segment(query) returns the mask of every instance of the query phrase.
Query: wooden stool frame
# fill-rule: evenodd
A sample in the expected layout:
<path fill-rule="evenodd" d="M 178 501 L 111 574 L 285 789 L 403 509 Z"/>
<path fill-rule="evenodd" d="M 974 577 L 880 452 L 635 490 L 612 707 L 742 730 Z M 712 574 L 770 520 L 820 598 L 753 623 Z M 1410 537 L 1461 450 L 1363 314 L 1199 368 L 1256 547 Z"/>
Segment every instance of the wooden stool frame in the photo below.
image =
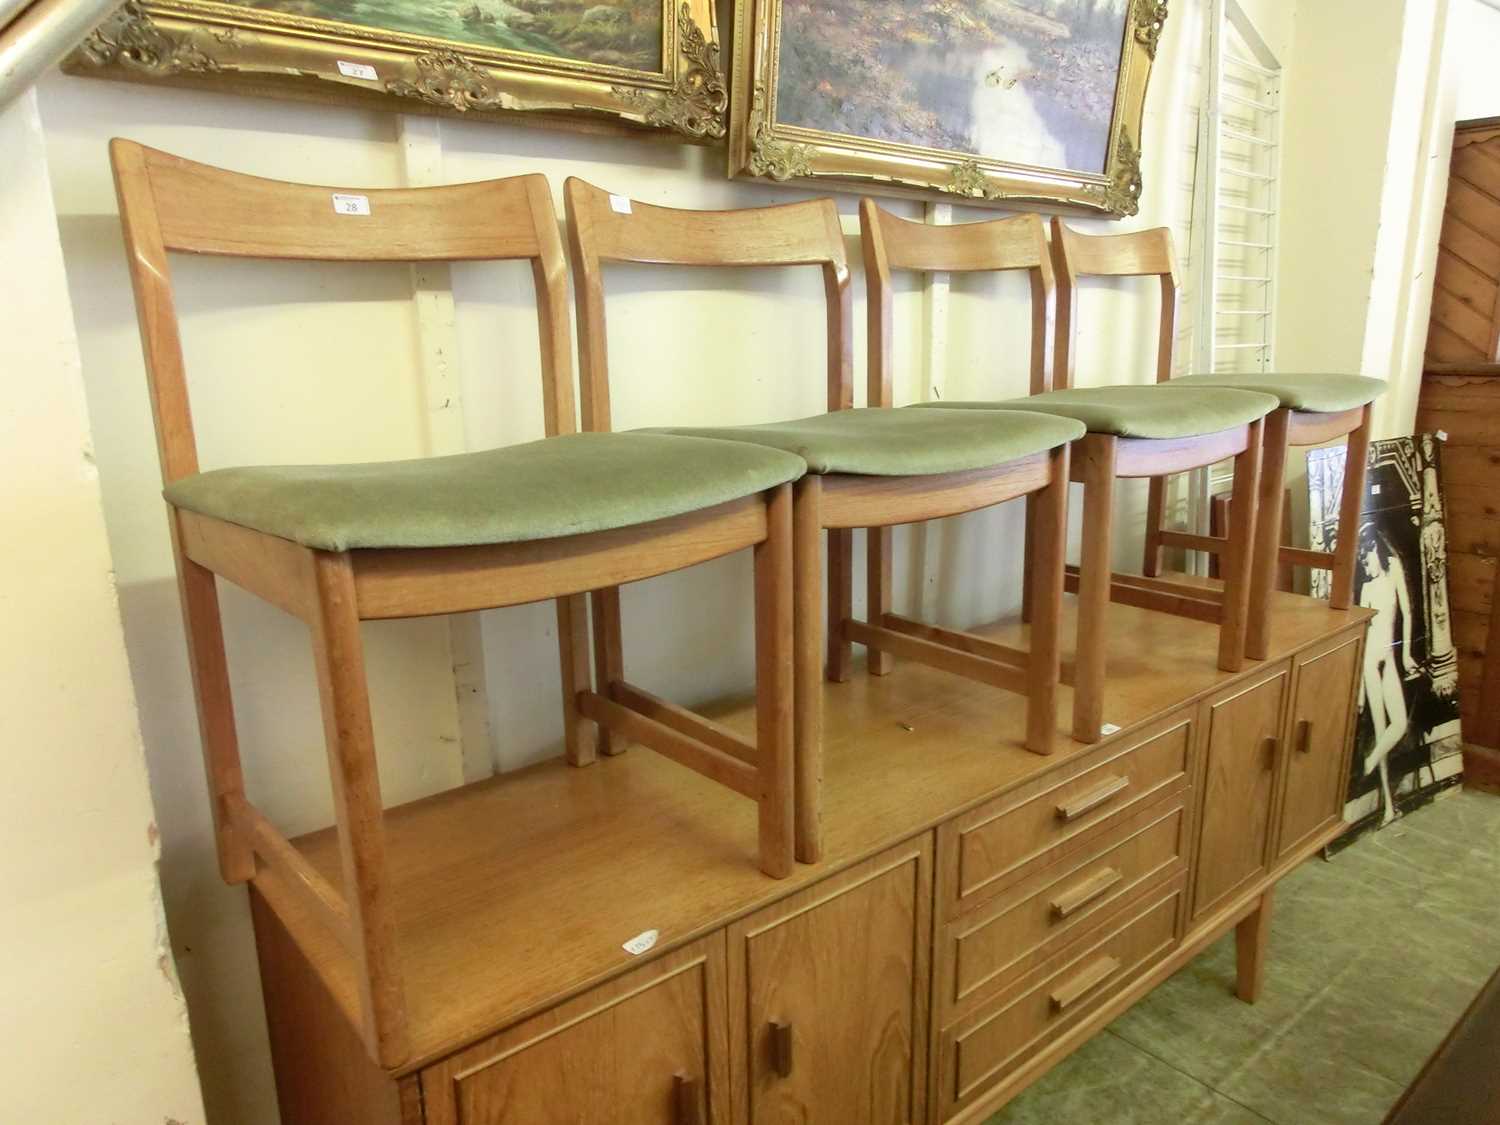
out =
<path fill-rule="evenodd" d="M 839 683 L 850 676 L 854 642 L 870 648 L 872 663 L 892 653 L 1027 696 L 1027 747 L 1043 754 L 1054 749 L 1059 662 L 1058 645 L 1069 450 L 1063 447 L 992 468 L 930 476 L 890 477 L 810 473 L 794 486 L 795 724 L 797 858 L 810 864 L 821 858 L 822 676 Z M 608 193 L 572 177 L 565 188 L 578 309 L 585 429 L 609 430 L 608 368 L 602 267 L 605 262 L 768 267 L 817 266 L 823 274 L 827 312 L 826 354 L 828 411 L 853 408 L 852 303 L 843 232 L 836 207 L 829 198 L 735 212 L 685 211 L 632 202 L 617 209 Z M 873 576 L 869 620 L 856 620 L 852 606 L 853 528 L 880 528 L 955 515 L 1033 494 L 1037 499 L 1039 528 L 1035 555 L 1040 608 L 1028 652 L 889 615 L 889 566 Z M 609 637 L 618 631 L 618 603 L 604 593 L 596 595 L 597 674 L 602 683 L 613 683 L 619 669 Z M 826 625 L 823 605 L 824 568 L 819 538 L 827 532 Z"/>
<path fill-rule="evenodd" d="M 1347 438 L 1347 460 L 1340 506 L 1340 529 L 1357 529 L 1370 441 L 1372 408 L 1368 405 L 1341 412 L 1310 412 L 1278 408 L 1264 418 L 1255 528 L 1251 556 L 1245 651 L 1251 659 L 1264 660 L 1270 652 L 1269 622 L 1270 602 L 1280 563 L 1332 570 L 1330 606 L 1347 610 L 1352 604 L 1357 534 L 1344 533 L 1333 552 L 1311 551 L 1280 544 L 1288 449 L 1320 445 L 1341 437 Z M 1053 218 L 1053 245 L 1061 275 L 1059 347 L 1068 351 L 1059 357 L 1059 373 L 1070 369 L 1075 321 L 1070 320 L 1078 276 L 1160 275 L 1162 286 L 1162 317 L 1158 345 L 1157 382 L 1170 382 L 1174 369 L 1177 275 L 1170 229 L 1163 228 L 1103 237 L 1078 234 Z M 1220 555 L 1233 550 L 1228 538 L 1164 529 L 1165 475 L 1150 475 L 1143 573 L 1150 580 L 1160 575 L 1162 548 L 1175 547 Z M 1217 597 L 1214 592 L 1198 590 L 1196 598 Z"/>
<path fill-rule="evenodd" d="M 1248 583 L 1242 578 L 1255 512 L 1243 502 L 1230 513 L 1237 553 L 1227 552 L 1230 596 L 1210 595 L 1198 587 L 1151 578 L 1112 574 L 1110 564 L 1114 480 L 1191 469 L 1235 456 L 1237 479 L 1248 483 L 1252 493 L 1258 469 L 1260 422 L 1198 437 L 1168 440 L 1132 439 L 1091 433 L 1073 443 L 1069 478 L 1085 486 L 1080 566 L 1066 569 L 1066 585 L 1080 597 L 1074 661 L 1062 665 L 1062 680 L 1074 686 L 1073 737 L 1082 742 L 1097 742 L 1102 734 L 1106 666 L 1103 624 L 1109 599 L 1220 624 L 1219 667 L 1233 671 L 1242 667 Z M 891 270 L 986 272 L 1026 270 L 1030 280 L 1032 303 L 1030 394 L 1070 387 L 1075 301 L 1062 302 L 1053 261 L 1042 220 L 1033 214 L 973 223 L 937 226 L 896 218 L 866 199 L 861 206 L 870 312 L 869 394 L 873 404 L 892 405 Z M 1034 622 L 1046 603 L 1028 581 L 1022 591 L 1023 618 Z M 1038 541 L 1053 534 L 1039 529 L 1039 513 L 1028 499 L 1027 559 Z M 870 540 L 870 574 L 888 566 L 888 537 Z M 1172 287 L 1163 291 L 1163 308 L 1176 316 L 1175 272 Z"/>
<path fill-rule="evenodd" d="M 252 881 L 294 936 L 325 927 L 349 954 L 345 966 L 312 959 L 379 1066 L 397 1067 L 409 1056 L 405 1006 L 360 624 L 366 620 L 446 614 L 556 600 L 567 759 L 580 767 L 595 760 L 595 721 L 619 722 L 645 744 L 759 801 L 761 861 L 768 874 L 787 875 L 793 867 L 790 666 L 791 485 L 647 525 L 550 540 L 470 547 L 325 551 L 171 506 L 168 511 L 222 875 L 231 884 Z M 550 436 L 574 431 L 566 266 L 547 179 L 539 175 L 423 189 L 357 189 L 369 202 L 369 215 L 335 214 L 331 188 L 285 183 L 227 172 L 116 139 L 111 152 L 139 318 L 163 477 L 168 484 L 199 471 L 167 254 L 171 251 L 237 257 L 354 261 L 530 260 L 536 286 L 546 431 Z M 684 568 L 748 546 L 755 550 L 758 673 L 762 695 L 757 747 L 715 733 L 708 748 L 682 731 L 692 723 L 677 708 L 652 700 L 635 705 L 603 700 L 590 690 L 585 592 Z M 343 870 L 342 889 L 327 881 L 245 796 L 215 576 L 224 578 L 298 618 L 309 626 L 321 700 Z"/>

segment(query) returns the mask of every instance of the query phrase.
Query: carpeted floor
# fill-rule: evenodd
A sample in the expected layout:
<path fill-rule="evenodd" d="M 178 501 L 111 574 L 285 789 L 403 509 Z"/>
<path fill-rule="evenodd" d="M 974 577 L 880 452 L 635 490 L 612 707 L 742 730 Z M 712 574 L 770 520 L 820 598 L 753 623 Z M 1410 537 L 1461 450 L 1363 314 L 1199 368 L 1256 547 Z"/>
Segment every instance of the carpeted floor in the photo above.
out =
<path fill-rule="evenodd" d="M 986 1125 L 1265 1125 L 1377 1125 L 1500 962 L 1500 797 L 1458 791 L 1357 842 L 1327 862 L 1314 858 L 1278 886 L 1269 965 L 1262 999 L 1252 1007 L 1233 998 L 1234 955 L 1232 934 L 1215 944 L 989 1121 Z"/>

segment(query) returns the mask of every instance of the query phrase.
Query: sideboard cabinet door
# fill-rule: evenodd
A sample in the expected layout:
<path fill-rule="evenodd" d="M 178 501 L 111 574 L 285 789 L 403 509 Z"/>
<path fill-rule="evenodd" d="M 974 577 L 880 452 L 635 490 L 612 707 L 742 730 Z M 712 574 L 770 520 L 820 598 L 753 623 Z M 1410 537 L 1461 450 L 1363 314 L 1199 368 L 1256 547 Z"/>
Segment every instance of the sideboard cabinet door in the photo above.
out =
<path fill-rule="evenodd" d="M 1268 869 L 1272 810 L 1278 766 L 1282 756 L 1281 740 L 1283 709 L 1288 692 L 1289 668 L 1284 663 L 1263 677 L 1238 684 L 1206 702 L 1201 821 L 1192 914 L 1195 920 L 1230 898 L 1233 893 Z"/>
<path fill-rule="evenodd" d="M 1356 633 L 1343 636 L 1331 646 L 1314 649 L 1296 657 L 1295 698 L 1290 714 L 1277 860 L 1288 856 L 1326 828 L 1340 820 L 1349 771 L 1347 753 L 1351 742 L 1362 635 Z"/>
<path fill-rule="evenodd" d="M 729 966 L 735 1121 L 741 1125 L 923 1125 L 926 1121 L 926 1075 L 931 927 L 931 838 L 930 833 L 832 877 L 729 927 Z"/>
<path fill-rule="evenodd" d="M 706 1125 L 728 1120 L 728 1073 L 723 931 L 657 959 L 422 1071 L 422 1089 L 427 1125 Z"/>

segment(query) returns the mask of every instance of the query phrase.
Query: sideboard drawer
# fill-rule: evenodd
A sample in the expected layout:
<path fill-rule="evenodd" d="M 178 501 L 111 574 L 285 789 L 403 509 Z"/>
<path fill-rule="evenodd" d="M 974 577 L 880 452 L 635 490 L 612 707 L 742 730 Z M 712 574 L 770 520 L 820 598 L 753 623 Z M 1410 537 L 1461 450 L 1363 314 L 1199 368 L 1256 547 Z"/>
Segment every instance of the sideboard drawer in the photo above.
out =
<path fill-rule="evenodd" d="M 943 927 L 940 961 L 940 997 L 948 1014 L 962 1015 L 1077 938 L 1083 938 L 1089 927 L 1137 893 L 1185 871 L 1187 811 L 1180 797 L 1155 805 L 1072 857 L 1034 872 L 1008 891 Z"/>
<path fill-rule="evenodd" d="M 1114 742 L 1027 785 L 943 824 L 938 831 L 939 867 L 942 879 L 941 916 L 948 920 L 990 898 L 1021 877 L 1027 864 L 1043 858 L 1049 863 L 1090 844 L 1096 834 L 1169 793 L 1185 788 L 1191 775 L 1195 722 L 1193 709 L 1187 709 Z"/>
<path fill-rule="evenodd" d="M 1074 1026 L 1154 965 L 1175 945 L 1183 903 L 1183 885 L 1179 878 L 1165 895 L 1151 896 L 1128 911 L 1106 935 L 1082 949 L 1061 954 L 987 1009 L 943 1032 L 939 1040 L 939 1120 L 946 1120 L 954 1111 L 1005 1078 L 1067 1029 Z"/>

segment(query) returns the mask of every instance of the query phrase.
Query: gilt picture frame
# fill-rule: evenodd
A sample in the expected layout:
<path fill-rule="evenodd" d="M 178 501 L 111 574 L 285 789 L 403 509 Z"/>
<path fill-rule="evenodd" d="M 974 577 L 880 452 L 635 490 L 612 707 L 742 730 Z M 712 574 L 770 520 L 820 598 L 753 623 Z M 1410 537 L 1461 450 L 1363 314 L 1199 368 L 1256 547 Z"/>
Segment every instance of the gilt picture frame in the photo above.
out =
<path fill-rule="evenodd" d="M 603 132 L 646 132 L 697 143 L 715 143 L 726 134 L 727 82 L 721 65 L 714 0 L 452 0 L 441 5 L 404 0 L 253 0 L 242 4 L 201 0 L 130 0 L 88 37 L 63 65 L 72 74 L 415 112 L 506 120 Z"/>
<path fill-rule="evenodd" d="M 1168 0 L 984 0 L 974 5 L 937 0 L 736 0 L 728 165 L 732 177 L 1000 207 L 1032 206 L 1112 217 L 1136 215 L 1141 195 L 1141 129 L 1149 74 L 1166 24 Z"/>

